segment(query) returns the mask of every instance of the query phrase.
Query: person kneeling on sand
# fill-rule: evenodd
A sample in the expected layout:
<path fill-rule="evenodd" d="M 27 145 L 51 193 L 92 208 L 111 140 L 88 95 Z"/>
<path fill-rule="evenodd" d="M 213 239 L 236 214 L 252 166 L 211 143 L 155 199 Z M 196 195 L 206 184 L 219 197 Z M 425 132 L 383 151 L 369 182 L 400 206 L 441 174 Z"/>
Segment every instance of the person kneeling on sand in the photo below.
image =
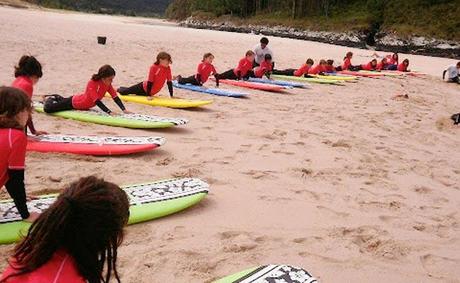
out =
<path fill-rule="evenodd" d="M 445 76 L 447 72 L 447 82 L 451 82 L 458 83 L 460 84 L 460 61 L 455 65 L 453 65 L 444 70 L 443 75 L 443 80 L 445 80 Z"/>
<path fill-rule="evenodd" d="M 115 76 L 115 70 L 109 65 L 104 65 L 99 69 L 98 73 L 93 75 L 91 79 L 87 84 L 86 89 L 84 93 L 65 98 L 56 94 L 47 96 L 44 105 L 44 111 L 47 113 L 52 113 L 56 112 L 76 109 L 77 110 L 88 110 L 97 105 L 103 111 L 110 115 L 114 115 L 110 109 L 103 104 L 101 100 L 107 92 L 110 94 L 115 102 L 125 114 L 132 113 L 127 110 L 118 96 L 112 85 L 113 80 Z"/>
<path fill-rule="evenodd" d="M 147 80 L 134 85 L 130 87 L 122 87 L 118 88 L 118 92 L 122 95 L 127 95 L 132 94 L 140 96 L 147 96 L 148 101 L 154 98 L 152 97 L 159 92 L 163 87 L 166 81 L 168 88 L 169 94 L 172 99 L 173 93 L 172 74 L 170 65 L 172 64 L 172 58 L 170 54 L 166 52 L 160 52 L 157 56 L 155 62 L 150 68 Z"/>
<path fill-rule="evenodd" d="M 15 248 L 12 257 L 0 280 L 1 283 L 33 283 L 37 282 L 76 283 L 92 283 L 109 282 L 113 276 L 116 281 L 120 282 L 117 266 L 117 250 L 123 240 L 123 229 L 129 219 L 129 202 L 126 193 L 116 185 L 90 175 L 71 184 L 59 195 L 54 203 L 38 217 L 29 229 L 27 236 Z"/>
<path fill-rule="evenodd" d="M 189 77 L 184 78 L 179 75 L 175 78 L 179 84 L 190 84 L 198 86 L 202 86 L 208 79 L 211 74 L 215 76 L 216 82 L 216 87 L 220 87 L 219 86 L 218 74 L 213 64 L 214 56 L 212 53 L 206 53 L 203 57 L 202 62 L 198 65 L 196 74 Z"/>
<path fill-rule="evenodd" d="M 262 37 L 259 44 L 256 45 L 253 50 L 255 57 L 253 61 L 253 67 L 256 67 L 260 65 L 265 59 L 265 55 L 269 54 L 272 58 L 272 61 L 274 58 L 273 53 L 269 47 L 268 46 L 269 42 L 268 38 L 264 37 Z M 271 67 L 274 68 L 274 66 Z"/>

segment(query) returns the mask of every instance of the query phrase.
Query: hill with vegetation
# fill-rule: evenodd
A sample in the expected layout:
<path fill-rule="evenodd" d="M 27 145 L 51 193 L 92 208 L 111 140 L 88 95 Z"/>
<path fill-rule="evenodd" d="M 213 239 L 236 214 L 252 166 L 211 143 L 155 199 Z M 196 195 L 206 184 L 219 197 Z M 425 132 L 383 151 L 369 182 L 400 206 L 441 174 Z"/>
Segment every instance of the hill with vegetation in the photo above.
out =
<path fill-rule="evenodd" d="M 31 0 L 27 1 L 38 5 L 50 8 L 75 10 L 79 11 L 109 14 L 119 14 L 135 16 L 162 16 L 171 1 L 169 0 L 81 0 L 77 1 L 73 0 Z"/>
<path fill-rule="evenodd" d="M 431 37 L 440 39 L 460 41 L 460 6 L 457 1 L 447 0 L 316 0 L 174 0 L 168 8 L 167 13 L 168 18 L 181 20 L 193 15 L 208 19 L 223 17 L 228 17 L 234 20 L 249 24 L 268 25 L 278 25 L 322 31 L 357 31 L 375 34 L 379 32 L 395 33 L 401 36 L 408 36 L 413 35 Z"/>

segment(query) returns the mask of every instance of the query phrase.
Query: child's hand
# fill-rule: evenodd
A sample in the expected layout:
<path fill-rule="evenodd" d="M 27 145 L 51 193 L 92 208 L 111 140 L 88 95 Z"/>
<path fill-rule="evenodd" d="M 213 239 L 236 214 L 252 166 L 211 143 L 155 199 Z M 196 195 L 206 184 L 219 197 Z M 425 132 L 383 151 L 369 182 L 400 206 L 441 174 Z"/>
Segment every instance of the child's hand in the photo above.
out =
<path fill-rule="evenodd" d="M 123 109 L 123 113 L 126 114 L 132 114 L 134 113 L 130 111 L 125 109 L 124 111 Z"/>
<path fill-rule="evenodd" d="M 118 114 L 114 112 L 110 112 L 109 115 L 112 116 L 117 116 Z"/>
<path fill-rule="evenodd" d="M 24 219 L 24 221 L 32 223 L 33 222 L 40 216 L 40 213 L 35 212 L 31 212 L 29 217 L 26 219 Z"/>
<path fill-rule="evenodd" d="M 150 101 L 153 100 L 153 96 L 148 96 L 147 99 L 148 100 Z"/>

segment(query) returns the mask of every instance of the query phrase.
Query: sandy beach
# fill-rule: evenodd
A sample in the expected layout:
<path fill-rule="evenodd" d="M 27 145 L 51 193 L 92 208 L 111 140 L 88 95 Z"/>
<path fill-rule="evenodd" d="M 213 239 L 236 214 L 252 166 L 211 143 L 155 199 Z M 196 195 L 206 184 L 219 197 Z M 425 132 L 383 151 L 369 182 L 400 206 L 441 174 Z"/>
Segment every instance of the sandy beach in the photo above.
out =
<path fill-rule="evenodd" d="M 189 125 L 172 129 L 150 131 L 108 127 L 34 114 L 35 128 L 53 133 L 70 134 L 164 136 L 168 141 L 161 149 L 145 154 L 117 157 L 94 157 L 58 154 L 27 154 L 26 189 L 36 194 L 60 190 L 66 183 L 93 173 L 119 184 L 129 184 L 182 176 L 200 177 L 211 185 L 210 195 L 197 206 L 174 215 L 157 220 L 127 227 L 125 240 L 119 252 L 119 269 L 123 282 L 208 282 L 250 267 L 273 263 L 285 263 L 305 268 L 323 282 L 460 282 L 460 172 L 459 127 L 452 125 L 449 115 L 460 112 L 460 87 L 440 81 L 441 70 L 457 61 L 450 59 L 400 54 L 400 58 L 410 58 L 411 69 L 430 75 L 425 77 L 366 79 L 340 86 L 313 85 L 311 89 L 297 89 L 281 94 L 251 91 L 248 99 L 234 99 L 176 90 L 177 97 L 215 100 L 211 106 L 194 110 L 182 110 L 127 104 L 128 109 L 140 113 L 190 119 Z M 192 75 L 204 52 L 213 52 L 218 72 L 232 68 L 241 57 L 259 41 L 258 35 L 187 29 L 160 20 L 0 7 L 0 84 L 9 85 L 13 79 L 13 68 L 22 54 L 33 54 L 43 63 L 44 76 L 35 88 L 35 95 L 55 93 L 69 96 L 82 91 L 90 77 L 102 64 L 111 64 L 117 72 L 114 85 L 130 85 L 144 80 L 156 54 L 164 49 L 173 56 L 173 75 Z M 331 58 L 340 61 L 347 50 L 355 52 L 354 64 L 368 62 L 373 51 L 281 38 L 269 38 L 278 68 L 299 67 L 309 56 L 315 60 Z M 0 271 L 4 269 L 13 246 L 0 246 Z M 98 45 L 96 39 L 100 34 L 108 37 L 107 45 Z M 391 99 L 395 94 L 408 94 L 409 99 Z M 118 108 L 109 100 L 104 100 L 113 110 Z M 166 87 L 160 95 L 168 95 Z"/>

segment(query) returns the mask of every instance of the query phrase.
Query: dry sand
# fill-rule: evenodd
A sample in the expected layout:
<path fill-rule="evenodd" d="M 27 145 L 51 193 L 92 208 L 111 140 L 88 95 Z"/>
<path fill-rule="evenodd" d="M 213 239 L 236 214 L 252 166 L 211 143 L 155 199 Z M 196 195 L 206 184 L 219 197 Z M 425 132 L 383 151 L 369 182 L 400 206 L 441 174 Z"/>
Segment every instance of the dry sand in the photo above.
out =
<path fill-rule="evenodd" d="M 179 214 L 127 228 L 127 237 L 120 251 L 120 266 L 123 282 L 206 282 L 254 266 L 271 263 L 288 263 L 306 268 L 323 282 L 459 282 L 460 274 L 460 173 L 459 128 L 451 125 L 449 115 L 460 111 L 460 86 L 441 83 L 439 73 L 454 60 L 429 57 L 400 55 L 410 59 L 412 69 L 431 74 L 437 77 L 365 79 L 342 86 L 314 86 L 309 90 L 294 90 L 285 95 L 252 91 L 249 99 L 230 99 L 178 90 L 176 95 L 189 98 L 214 99 L 214 104 L 202 110 L 177 110 L 128 104 L 129 109 L 142 113 L 190 118 L 190 125 L 171 130 L 149 131 L 114 128 L 48 117 L 40 114 L 34 114 L 36 127 L 53 133 L 115 135 L 162 135 L 169 140 L 164 147 L 151 153 L 112 158 L 102 158 L 55 154 L 27 154 L 27 189 L 37 193 L 57 189 L 78 177 L 93 174 L 121 184 L 149 181 L 174 176 L 197 176 L 211 183 L 211 194 L 200 204 Z M 165 49 L 173 55 L 173 74 L 192 75 L 203 53 L 210 51 L 216 55 L 215 65 L 221 72 L 229 68 L 258 41 L 260 36 L 181 28 L 156 20 L 6 8 L 0 8 L 0 84 L 11 84 L 14 65 L 22 54 L 31 53 L 44 63 L 44 76 L 37 86 L 35 94 L 59 93 L 67 95 L 82 91 L 91 74 L 102 64 L 110 63 L 118 70 L 115 85 L 128 85 L 144 79 L 156 53 Z M 271 38 L 271 45 L 279 67 L 297 67 L 307 58 L 331 57 L 339 60 L 349 48 L 289 39 Z M 0 269 L 4 268 L 12 246 L 0 246 Z M 355 63 L 368 61 L 372 52 L 355 49 Z M 95 44 L 97 35 L 108 35 L 108 44 L 104 46 Z M 392 95 L 409 94 L 409 99 L 393 100 Z"/>

